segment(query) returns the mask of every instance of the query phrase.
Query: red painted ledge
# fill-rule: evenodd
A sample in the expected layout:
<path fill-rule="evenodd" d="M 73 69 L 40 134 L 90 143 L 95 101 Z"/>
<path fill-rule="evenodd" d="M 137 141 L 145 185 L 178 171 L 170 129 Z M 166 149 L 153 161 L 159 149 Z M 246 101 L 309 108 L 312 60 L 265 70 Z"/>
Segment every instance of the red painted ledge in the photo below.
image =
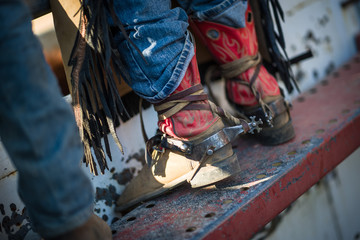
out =
<path fill-rule="evenodd" d="M 313 88 L 304 93 L 293 102 L 293 109 L 291 113 L 297 137 L 288 143 L 274 147 L 268 147 L 258 144 L 251 139 L 240 139 L 237 143 L 236 149 L 242 170 L 238 175 L 219 184 L 200 189 L 192 189 L 187 186 L 183 186 L 166 195 L 143 204 L 127 214 L 121 219 L 112 225 L 114 239 L 248 239 L 264 226 L 335 167 L 360 146 L 360 55 L 358 55 Z"/>

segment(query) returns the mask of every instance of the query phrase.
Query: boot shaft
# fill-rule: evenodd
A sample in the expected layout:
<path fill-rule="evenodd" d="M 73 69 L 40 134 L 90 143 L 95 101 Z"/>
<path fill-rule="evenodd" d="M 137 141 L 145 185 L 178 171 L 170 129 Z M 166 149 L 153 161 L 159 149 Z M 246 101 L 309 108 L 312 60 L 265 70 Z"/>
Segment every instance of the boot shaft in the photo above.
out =
<path fill-rule="evenodd" d="M 259 104 L 259 99 L 271 98 L 280 95 L 280 90 L 276 80 L 272 75 L 268 73 L 264 66 L 261 65 L 258 53 L 258 44 L 255 27 L 253 14 L 249 3 L 245 14 L 246 20 L 246 26 L 243 28 L 235 28 L 216 23 L 205 21 L 200 21 L 192 20 L 191 25 L 194 32 L 208 48 L 216 61 L 222 66 L 224 75 L 226 79 L 226 91 L 228 99 L 234 104 L 244 106 L 255 106 Z M 228 72 L 223 67 L 230 64 L 234 64 L 235 68 L 242 69 L 234 76 L 230 77 L 226 76 Z M 240 62 L 245 59 L 249 59 L 254 62 L 246 67 L 247 61 Z"/>
<path fill-rule="evenodd" d="M 191 87 L 196 85 L 201 84 L 201 81 L 197 63 L 195 55 L 189 64 L 189 65 L 182 80 L 179 85 L 176 89 L 171 95 L 173 95 L 180 92 L 185 90 Z"/>
<path fill-rule="evenodd" d="M 201 135 L 215 123 L 219 118 L 217 115 L 212 113 L 207 99 L 207 95 L 203 92 L 200 80 L 200 76 L 195 55 L 187 68 L 185 75 L 177 89 L 166 99 L 159 104 L 155 105 L 155 110 L 157 110 L 159 115 L 158 127 L 160 131 L 174 137 L 188 140 L 191 139 L 196 139 L 196 136 Z M 163 110 L 164 104 L 169 104 L 172 106 Z M 170 103 L 175 100 L 174 104 Z M 165 112 L 171 112 L 168 114 Z"/>
<path fill-rule="evenodd" d="M 258 52 L 258 44 L 254 22 L 250 6 L 249 4 L 245 14 L 246 20 L 246 26 L 243 28 L 235 28 L 220 24 L 212 22 L 206 21 L 197 21 L 195 20 L 191 21 L 191 27 L 194 32 L 208 48 L 210 52 L 218 63 L 221 64 L 229 63 L 246 56 L 255 56 Z"/>

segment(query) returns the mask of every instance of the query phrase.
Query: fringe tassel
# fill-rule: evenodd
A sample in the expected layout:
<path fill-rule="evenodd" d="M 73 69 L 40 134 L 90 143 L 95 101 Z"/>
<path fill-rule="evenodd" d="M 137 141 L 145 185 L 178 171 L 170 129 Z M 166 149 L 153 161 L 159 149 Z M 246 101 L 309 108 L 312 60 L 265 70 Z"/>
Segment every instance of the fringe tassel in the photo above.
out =
<path fill-rule="evenodd" d="M 120 77 L 116 78 L 115 76 L 127 77 L 126 72 L 121 66 L 123 65 L 120 61 L 116 47 L 112 46 L 112 30 L 121 31 L 127 39 L 131 42 L 126 33 L 125 29 L 113 10 L 113 0 L 107 0 L 97 1 L 93 0 L 83 0 L 81 3 L 82 7 L 77 14 L 81 14 L 79 26 L 79 32 L 70 58 L 69 65 L 73 67 L 71 75 L 72 95 L 73 105 L 76 121 L 80 132 L 80 136 L 84 146 L 84 161 L 94 175 L 98 175 L 98 167 L 103 175 L 105 169 L 109 169 L 106 160 L 106 154 L 112 162 L 109 141 L 106 134 L 110 132 L 115 142 L 123 154 L 123 148 L 115 131 L 116 123 L 121 121 L 119 118 L 130 118 L 125 108 L 117 89 L 115 81 L 120 81 Z M 108 21 L 109 16 L 112 18 L 114 25 L 110 27 Z M 105 152 L 101 143 L 101 138 L 104 138 Z M 95 158 L 90 150 L 93 149 Z"/>
<path fill-rule="evenodd" d="M 267 70 L 274 76 L 277 72 L 280 78 L 283 82 L 289 93 L 293 92 L 294 88 L 299 92 L 300 92 L 298 85 L 293 73 L 290 65 L 290 61 L 285 50 L 285 42 L 281 24 L 284 20 L 284 14 L 282 9 L 278 0 L 258 0 L 254 1 L 249 1 L 252 6 L 253 10 L 257 10 L 260 18 L 261 18 L 261 27 L 264 32 L 264 34 L 267 50 L 267 54 L 271 55 L 267 62 L 265 58 L 263 63 Z"/>

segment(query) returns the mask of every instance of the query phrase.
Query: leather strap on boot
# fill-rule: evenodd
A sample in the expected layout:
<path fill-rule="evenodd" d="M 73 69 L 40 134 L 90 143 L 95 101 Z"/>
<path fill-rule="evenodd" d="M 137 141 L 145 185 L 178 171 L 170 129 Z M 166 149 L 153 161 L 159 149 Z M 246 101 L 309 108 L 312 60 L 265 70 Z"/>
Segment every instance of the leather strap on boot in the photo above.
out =
<path fill-rule="evenodd" d="M 273 117 L 276 115 L 271 107 L 270 107 L 264 102 L 262 97 L 260 93 L 255 86 L 255 82 L 258 78 L 258 75 L 260 71 L 261 63 L 261 57 L 259 51 L 256 55 L 252 56 L 245 56 L 241 58 L 225 64 L 222 64 L 220 67 L 223 77 L 230 81 L 235 81 L 238 83 L 249 87 L 251 91 L 254 95 L 259 104 L 263 114 L 261 114 L 266 121 L 267 125 L 271 127 L 273 126 L 272 121 Z M 255 71 L 249 82 L 239 79 L 238 76 L 249 69 L 255 67 Z"/>
<path fill-rule="evenodd" d="M 222 76 L 227 79 L 230 79 L 238 77 L 241 74 L 251 68 L 258 66 L 261 62 L 261 57 L 260 53 L 255 54 L 254 56 L 248 55 L 228 63 L 222 64 L 220 67 Z"/>
<path fill-rule="evenodd" d="M 170 96 L 166 99 L 161 102 L 153 105 L 155 109 L 158 113 L 159 120 L 163 120 L 170 117 L 178 112 L 182 110 L 206 110 L 211 111 L 210 105 L 201 103 L 201 104 L 195 102 L 201 101 L 208 100 L 207 95 L 203 91 L 203 87 L 199 84 L 177 93 Z"/>
<path fill-rule="evenodd" d="M 264 102 L 262 97 L 260 93 L 255 86 L 255 82 L 258 78 L 258 75 L 260 71 L 261 63 L 261 56 L 259 52 L 253 56 L 245 56 L 241 58 L 225 64 L 220 65 L 221 73 L 223 77 L 229 81 L 234 81 L 240 84 L 247 86 L 251 91 L 254 95 L 258 103 L 259 103 L 262 114 L 258 114 L 255 116 L 262 116 L 263 119 L 265 119 L 268 126 L 272 128 L 272 119 L 276 114 L 273 107 L 271 107 L 266 103 Z M 255 67 L 254 73 L 249 82 L 239 79 L 238 76 L 250 69 Z M 242 115 L 245 119 L 249 120 L 246 115 Z M 208 84 L 208 87 L 211 88 L 210 84 Z"/>
<path fill-rule="evenodd" d="M 255 120 L 255 117 L 251 117 L 251 122 L 246 122 L 245 120 L 241 120 L 241 124 L 234 126 L 226 127 L 222 129 L 210 136 L 203 140 L 202 142 L 194 144 L 193 142 L 189 141 L 185 141 L 173 138 L 164 134 L 163 135 L 159 134 L 154 136 L 146 143 L 147 153 L 145 157 L 147 162 L 150 167 L 152 160 L 152 151 L 163 152 L 167 149 L 178 152 L 182 153 L 188 158 L 192 160 L 199 161 L 206 155 L 210 156 L 216 151 L 228 144 L 241 134 L 250 133 L 254 134 L 255 129 L 259 133 L 262 129 L 258 126 L 263 123 L 261 119 L 258 121 Z"/>
<path fill-rule="evenodd" d="M 274 116 L 279 116 L 284 113 L 287 112 L 290 116 L 290 106 L 288 102 L 286 101 L 281 97 L 280 97 L 275 100 L 271 102 L 266 104 L 269 109 L 273 115 Z M 254 107 L 246 109 L 241 106 L 237 105 L 235 109 L 245 115 L 255 116 L 257 118 L 263 119 L 267 119 L 267 118 L 262 107 L 263 106 Z"/>
<path fill-rule="evenodd" d="M 145 157 L 148 164 L 151 165 L 153 152 L 161 153 L 165 151 L 165 149 L 182 153 L 188 158 L 193 160 L 200 161 L 206 155 L 210 156 L 216 151 L 228 144 L 239 135 L 247 133 L 254 133 L 254 131 L 260 132 L 261 128 L 258 126 L 263 123 L 262 120 L 256 121 L 254 117 L 250 117 L 252 122 L 248 122 L 243 119 L 236 118 L 213 103 L 208 100 L 207 94 L 204 93 L 202 86 L 199 84 L 172 95 L 165 100 L 155 105 L 155 109 L 159 115 L 159 120 L 163 120 L 170 117 L 178 112 L 182 110 L 207 110 L 221 117 L 229 123 L 230 127 L 226 127 L 206 138 L 202 141 L 195 144 L 191 141 L 185 141 L 171 137 L 165 134 L 158 134 L 156 135 L 146 142 L 146 149 L 147 149 Z M 196 102 L 207 100 L 207 104 Z"/>
<path fill-rule="evenodd" d="M 220 116 L 226 118 L 231 125 L 240 125 L 246 120 L 237 118 L 232 115 L 221 108 L 217 106 L 209 100 L 207 94 L 203 92 L 203 88 L 201 84 L 197 84 L 183 91 L 177 93 L 170 96 L 166 99 L 161 102 L 154 105 L 155 110 L 158 112 L 159 120 L 163 120 L 170 117 L 178 112 L 182 110 L 206 110 L 210 111 L 214 114 L 215 113 Z M 196 102 L 207 100 L 207 104 Z"/>

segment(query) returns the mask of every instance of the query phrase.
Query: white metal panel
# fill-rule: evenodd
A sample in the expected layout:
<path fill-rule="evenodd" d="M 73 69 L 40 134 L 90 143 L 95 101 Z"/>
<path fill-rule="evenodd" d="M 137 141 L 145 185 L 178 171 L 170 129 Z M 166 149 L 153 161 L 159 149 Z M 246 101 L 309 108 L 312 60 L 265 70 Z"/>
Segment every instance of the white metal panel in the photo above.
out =
<path fill-rule="evenodd" d="M 15 169 L 11 163 L 10 159 L 1 141 L 0 142 L 0 182 L 2 178 L 6 177 L 6 176 L 14 171 L 15 171 Z"/>
<path fill-rule="evenodd" d="M 293 0 L 293 1 L 279 0 L 285 13 L 285 23 L 283 27 L 287 49 L 290 58 L 302 53 L 309 49 L 313 50 L 314 57 L 299 63 L 292 67 L 294 72 L 299 81 L 301 89 L 303 91 L 313 86 L 316 82 L 320 80 L 355 54 L 356 50 L 354 38 L 354 34 L 359 31 L 359 20 L 356 18 L 360 15 L 353 12 L 350 6 L 346 11 L 342 9 L 338 0 L 318 0 L 314 1 L 306 0 Z"/>
<path fill-rule="evenodd" d="M 94 176 L 90 173 L 88 168 L 84 164 L 82 165 L 84 170 L 91 179 L 96 193 L 95 212 L 98 216 L 110 223 L 121 216 L 114 212 L 116 198 L 119 196 L 124 189 L 126 185 L 141 169 L 145 160 L 145 145 L 141 131 L 140 124 L 140 119 L 139 115 L 135 115 L 131 120 L 121 124 L 119 128 L 117 128 L 117 133 L 124 148 L 124 154 L 123 156 L 112 139 L 111 135 L 108 136 L 109 138 L 112 151 L 113 160 L 112 162 L 108 161 L 110 171 L 106 171 L 104 175 Z M 157 115 L 153 108 L 149 108 L 143 112 L 144 122 L 148 137 L 152 137 L 156 131 Z"/>

